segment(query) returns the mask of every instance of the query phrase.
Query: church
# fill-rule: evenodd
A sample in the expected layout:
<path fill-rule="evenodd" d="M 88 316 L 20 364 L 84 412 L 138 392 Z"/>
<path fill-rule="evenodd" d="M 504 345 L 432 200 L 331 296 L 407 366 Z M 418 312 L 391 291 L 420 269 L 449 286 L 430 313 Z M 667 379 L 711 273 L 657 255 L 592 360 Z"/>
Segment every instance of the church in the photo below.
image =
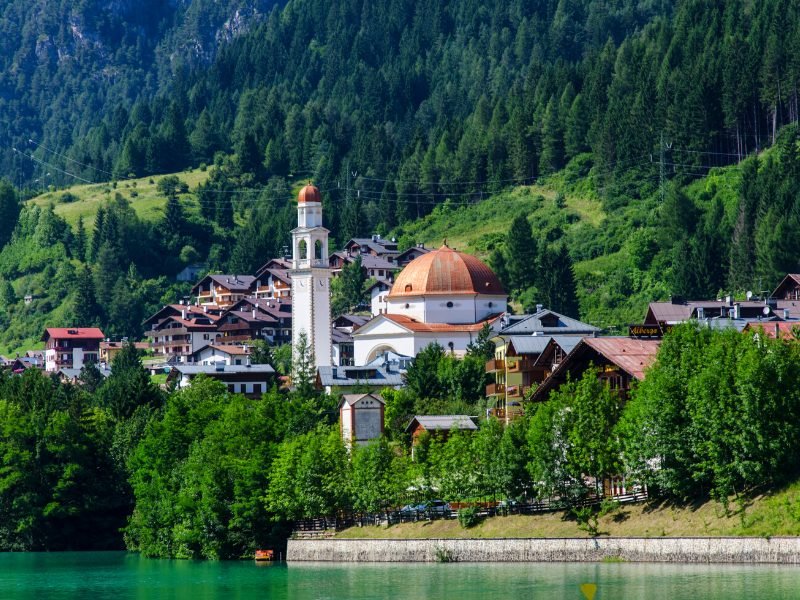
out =
<path fill-rule="evenodd" d="M 507 311 L 507 296 L 499 280 L 489 267 L 477 258 L 449 247 L 445 242 L 440 248 L 418 256 L 401 271 L 373 318 L 356 330 L 353 334 L 354 366 L 364 366 L 387 354 L 414 357 L 428 345 L 435 342 L 460 357 L 487 323 L 495 333 L 499 330 L 501 317 Z M 332 366 L 330 291 L 331 272 L 327 264 L 329 231 L 322 226 L 322 204 L 319 190 L 310 183 L 300 191 L 298 198 L 298 227 L 293 230 L 292 290 L 293 300 L 293 343 L 296 348 L 300 333 L 305 334 L 313 350 L 317 368 Z"/>

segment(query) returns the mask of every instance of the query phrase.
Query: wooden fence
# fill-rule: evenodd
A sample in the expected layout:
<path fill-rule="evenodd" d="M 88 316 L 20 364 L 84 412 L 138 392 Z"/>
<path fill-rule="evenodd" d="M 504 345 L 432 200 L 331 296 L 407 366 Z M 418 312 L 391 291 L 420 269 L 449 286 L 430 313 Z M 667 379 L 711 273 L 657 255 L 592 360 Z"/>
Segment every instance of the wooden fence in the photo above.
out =
<path fill-rule="evenodd" d="M 548 498 L 525 503 L 481 502 L 468 502 L 450 503 L 449 509 L 436 507 L 429 509 L 405 509 L 394 508 L 378 513 L 362 513 L 350 511 L 343 511 L 335 516 L 295 521 L 293 538 L 316 538 L 332 536 L 336 531 L 355 526 L 365 526 L 392 525 L 411 522 L 458 518 L 458 510 L 462 508 L 476 508 L 478 517 L 483 518 L 495 516 L 522 515 L 531 515 L 564 510 L 568 508 L 576 508 L 596 506 L 607 500 L 622 503 L 642 502 L 648 499 L 647 491 L 643 490 L 635 493 L 609 496 L 589 496 L 580 500 L 568 502 L 558 498 Z"/>

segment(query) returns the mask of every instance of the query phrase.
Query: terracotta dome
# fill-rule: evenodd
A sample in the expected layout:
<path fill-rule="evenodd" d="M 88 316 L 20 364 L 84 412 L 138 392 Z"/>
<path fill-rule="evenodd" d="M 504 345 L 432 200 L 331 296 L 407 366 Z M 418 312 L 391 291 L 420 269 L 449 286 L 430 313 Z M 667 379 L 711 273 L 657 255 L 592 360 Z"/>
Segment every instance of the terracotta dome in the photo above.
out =
<path fill-rule="evenodd" d="M 487 265 L 474 256 L 453 250 L 445 244 L 441 248 L 423 255 L 410 262 L 399 274 L 389 294 L 389 298 L 440 294 L 445 295 L 474 294 L 505 295 L 503 288 L 497 277 Z"/>
<path fill-rule="evenodd" d="M 298 195 L 298 203 L 321 202 L 321 195 L 318 188 L 310 183 L 301 189 Z"/>

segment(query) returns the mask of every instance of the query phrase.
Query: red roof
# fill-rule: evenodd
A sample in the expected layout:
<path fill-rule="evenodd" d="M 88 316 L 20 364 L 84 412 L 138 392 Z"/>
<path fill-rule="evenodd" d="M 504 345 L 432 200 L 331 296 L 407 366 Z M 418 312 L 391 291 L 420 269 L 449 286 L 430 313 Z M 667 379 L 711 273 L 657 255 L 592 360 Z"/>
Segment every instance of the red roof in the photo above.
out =
<path fill-rule="evenodd" d="M 800 330 L 800 323 L 796 321 L 787 321 L 779 322 L 768 322 L 748 323 L 745 327 L 745 331 L 752 331 L 761 332 L 768 337 L 773 338 L 792 340 L 795 339 L 795 329 Z"/>
<path fill-rule="evenodd" d="M 599 337 L 597 338 L 584 338 L 583 342 L 610 361 L 618 366 L 632 376 L 640 380 L 644 379 L 644 370 L 654 362 L 661 340 L 641 340 L 629 338 L 607 337 Z"/>
<path fill-rule="evenodd" d="M 97 340 L 103 340 L 105 337 L 104 333 L 98 328 L 47 328 L 41 340 L 46 341 L 51 338 L 60 339 L 74 339 Z"/>
<path fill-rule="evenodd" d="M 499 319 L 501 315 L 495 315 L 490 317 L 483 321 L 473 324 L 424 323 L 404 315 L 392 314 L 385 314 L 380 315 L 390 320 L 403 327 L 415 332 L 479 332 L 487 322 L 490 324 Z"/>

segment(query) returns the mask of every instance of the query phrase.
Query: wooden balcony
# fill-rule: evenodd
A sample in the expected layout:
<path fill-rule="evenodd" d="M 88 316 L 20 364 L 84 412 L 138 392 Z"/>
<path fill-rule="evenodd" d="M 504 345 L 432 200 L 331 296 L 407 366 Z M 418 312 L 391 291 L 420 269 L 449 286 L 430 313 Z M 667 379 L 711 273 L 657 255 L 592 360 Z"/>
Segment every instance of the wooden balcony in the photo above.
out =
<path fill-rule="evenodd" d="M 493 359 L 486 362 L 485 367 L 485 372 L 490 373 L 499 371 L 503 371 L 505 368 L 505 361 L 502 359 Z"/>
<path fill-rule="evenodd" d="M 490 396 L 503 395 L 505 392 L 505 385 L 496 383 L 492 384 L 486 386 L 486 396 Z"/>
<path fill-rule="evenodd" d="M 506 360 L 507 364 L 508 372 L 513 373 L 518 372 L 529 371 L 533 369 L 533 361 L 525 357 L 521 357 L 514 360 L 510 359 Z"/>
<path fill-rule="evenodd" d="M 507 398 L 512 399 L 520 399 L 524 398 L 525 394 L 530 390 L 530 386 L 516 385 L 505 386 L 505 391 Z"/>

